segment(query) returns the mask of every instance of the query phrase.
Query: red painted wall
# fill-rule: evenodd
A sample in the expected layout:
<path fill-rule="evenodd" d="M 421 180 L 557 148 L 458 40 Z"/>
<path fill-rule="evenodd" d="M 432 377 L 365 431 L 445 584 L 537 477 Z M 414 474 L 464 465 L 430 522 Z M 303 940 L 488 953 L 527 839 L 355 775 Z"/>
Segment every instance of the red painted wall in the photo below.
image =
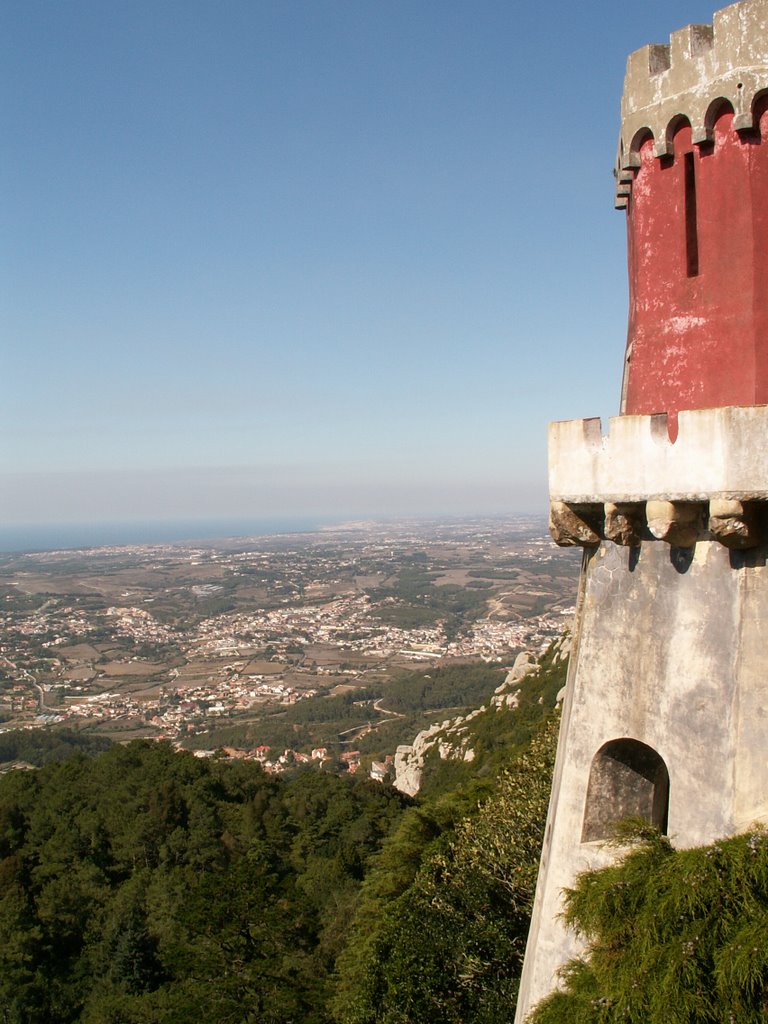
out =
<path fill-rule="evenodd" d="M 734 132 L 729 106 L 716 121 L 714 145 L 692 146 L 690 125 L 683 120 L 674 136 L 674 158 L 654 158 L 650 138 L 641 146 L 641 165 L 634 182 L 628 210 L 630 309 L 625 413 L 670 412 L 674 432 L 677 410 L 768 403 L 768 102 L 757 112 L 761 131 L 748 136 Z M 690 180 L 686 199 L 686 156 L 695 181 L 695 248 L 685 236 L 692 226 L 692 215 L 685 210 L 691 199 Z"/>

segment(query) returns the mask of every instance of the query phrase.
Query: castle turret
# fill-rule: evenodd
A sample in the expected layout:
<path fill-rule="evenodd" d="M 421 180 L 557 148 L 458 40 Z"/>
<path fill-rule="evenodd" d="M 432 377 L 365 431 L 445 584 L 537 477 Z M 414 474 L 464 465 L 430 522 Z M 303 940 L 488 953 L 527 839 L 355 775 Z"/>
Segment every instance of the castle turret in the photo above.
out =
<path fill-rule="evenodd" d="M 744 0 L 715 14 L 712 25 L 694 25 L 673 34 L 669 45 L 649 45 L 628 57 L 617 168 L 617 205 L 627 217 L 630 294 L 629 326 L 620 415 L 611 419 L 606 437 L 596 419 L 551 424 L 549 439 L 550 526 L 557 543 L 583 546 L 584 557 L 554 782 L 516 1021 L 556 986 L 558 968 L 582 947 L 560 918 L 562 894 L 581 871 L 610 863 L 618 854 L 608 841 L 618 820 L 640 815 L 666 833 L 680 848 L 708 843 L 768 820 L 768 681 L 762 633 L 768 626 L 768 366 L 768 0 Z"/>
<path fill-rule="evenodd" d="M 671 35 L 670 45 L 649 45 L 631 55 L 627 63 L 617 169 L 617 206 L 627 209 L 630 317 L 622 411 L 628 414 L 670 412 L 673 418 L 677 410 L 768 403 L 768 145 L 762 141 L 768 131 L 768 94 L 764 72 L 768 58 L 768 28 L 765 5 L 759 0 L 747 0 L 716 13 L 711 25 L 692 25 Z"/>

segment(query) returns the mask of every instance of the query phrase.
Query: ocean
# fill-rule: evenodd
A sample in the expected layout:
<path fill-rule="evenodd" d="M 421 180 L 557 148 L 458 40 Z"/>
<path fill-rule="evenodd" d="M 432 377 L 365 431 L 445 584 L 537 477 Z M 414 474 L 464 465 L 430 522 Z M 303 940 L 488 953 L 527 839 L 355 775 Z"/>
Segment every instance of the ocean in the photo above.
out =
<path fill-rule="evenodd" d="M 183 541 L 310 532 L 344 520 L 300 517 L 289 517 L 277 519 L 241 519 L 137 521 L 121 522 L 26 524 L 0 525 L 0 553 L 45 551 L 92 547 L 168 543 Z"/>

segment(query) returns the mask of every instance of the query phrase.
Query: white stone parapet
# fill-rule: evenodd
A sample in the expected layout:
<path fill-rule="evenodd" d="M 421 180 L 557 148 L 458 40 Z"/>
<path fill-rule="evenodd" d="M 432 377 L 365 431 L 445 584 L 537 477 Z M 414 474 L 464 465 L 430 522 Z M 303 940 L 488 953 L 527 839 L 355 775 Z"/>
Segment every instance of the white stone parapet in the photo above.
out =
<path fill-rule="evenodd" d="M 707 501 L 711 499 L 768 500 L 768 405 L 681 411 L 678 416 L 678 436 L 674 443 L 669 439 L 667 414 L 612 416 L 608 435 L 602 436 L 600 418 L 556 422 L 549 425 L 549 487 L 551 500 L 577 504 L 658 500 L 677 501 Z"/>

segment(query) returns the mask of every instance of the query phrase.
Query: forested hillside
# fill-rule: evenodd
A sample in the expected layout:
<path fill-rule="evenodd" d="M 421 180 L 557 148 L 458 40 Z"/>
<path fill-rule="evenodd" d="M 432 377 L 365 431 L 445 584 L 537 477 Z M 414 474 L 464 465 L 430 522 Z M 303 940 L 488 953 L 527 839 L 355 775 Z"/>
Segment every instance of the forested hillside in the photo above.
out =
<path fill-rule="evenodd" d="M 200 760 L 162 744 L 135 743 L 112 749 L 92 760 L 80 755 L 34 772 L 14 772 L 0 781 L 0 1014 L 8 1024 L 128 1021 L 323 1021 L 329 974 L 369 859 L 409 802 L 394 790 L 373 783 L 308 773 L 286 783 L 271 778 L 256 767 Z"/>
<path fill-rule="evenodd" d="M 76 751 L 93 754 L 106 750 L 111 746 L 111 741 L 107 738 L 65 728 L 54 730 L 43 729 L 25 730 L 13 730 L 0 735 L 0 765 L 20 761 L 37 766 L 64 759 Z"/>
<path fill-rule="evenodd" d="M 390 1024 L 396 1022 L 498 1022 L 511 1021 L 545 815 L 556 732 L 553 705 L 566 665 L 544 663 L 519 708 L 499 707 L 478 731 L 483 737 L 474 768 L 436 762 L 429 767 L 431 796 L 416 801 L 371 780 L 307 771 L 283 778 L 268 775 L 256 764 L 194 757 L 162 743 L 136 742 L 87 757 L 80 752 L 36 770 L 9 772 L 0 779 L 0 1019 L 6 1024 L 181 1024 L 191 1021 L 284 1024 Z M 60 756 L 67 747 L 53 739 L 47 745 Z"/>
<path fill-rule="evenodd" d="M 425 1024 L 501 1024 L 512 1021 L 534 893 L 547 808 L 557 734 L 557 720 L 552 716 L 528 750 L 501 774 L 493 793 L 478 811 L 453 823 L 450 813 L 452 801 L 442 798 L 425 810 L 413 807 L 405 816 L 396 834 L 389 840 L 364 886 L 351 937 L 339 961 L 340 980 L 334 1006 L 340 1024 Z"/>

